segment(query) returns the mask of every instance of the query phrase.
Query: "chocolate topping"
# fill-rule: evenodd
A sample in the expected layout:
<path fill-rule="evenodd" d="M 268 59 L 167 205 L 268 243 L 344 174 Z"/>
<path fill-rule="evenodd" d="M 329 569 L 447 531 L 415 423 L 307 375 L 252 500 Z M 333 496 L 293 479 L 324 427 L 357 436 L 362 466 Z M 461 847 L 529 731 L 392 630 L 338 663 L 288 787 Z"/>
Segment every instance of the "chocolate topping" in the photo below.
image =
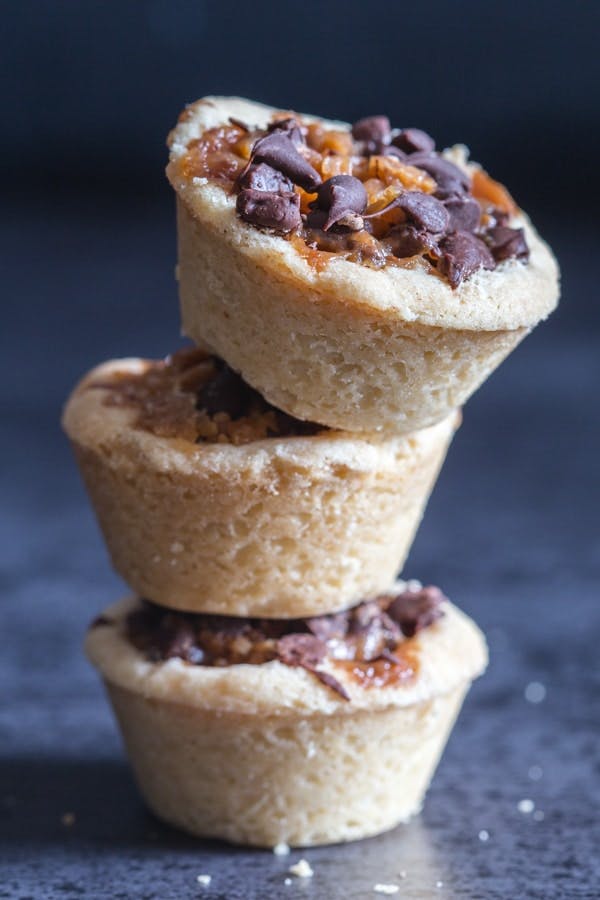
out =
<path fill-rule="evenodd" d="M 314 192 L 321 182 L 321 178 L 319 174 L 304 158 L 298 151 L 292 139 L 292 131 L 274 131 L 256 141 L 252 149 L 252 162 L 264 162 L 283 173 L 295 184 L 310 192 Z"/>
<path fill-rule="evenodd" d="M 392 144 L 408 154 L 412 154 L 416 152 L 422 152 L 429 153 L 435 149 L 435 141 L 429 134 L 417 128 L 408 128 L 403 130 L 392 139 Z"/>
<path fill-rule="evenodd" d="M 310 265 L 320 268 L 328 264 L 330 253 L 370 267 L 422 265 L 430 273 L 446 279 L 454 289 L 479 268 L 493 268 L 493 263 L 509 258 L 528 259 L 528 249 L 523 230 L 508 227 L 518 209 L 505 188 L 476 166 L 467 172 L 436 151 L 433 137 L 418 128 L 392 129 L 386 116 L 370 116 L 356 122 L 350 131 L 300 119 L 296 114 L 277 115 L 265 129 L 251 129 L 234 119 L 231 124 L 207 130 L 201 138 L 191 141 L 180 165 L 183 177 L 210 177 L 237 192 L 237 214 L 251 226 L 269 229 L 287 238 Z"/>
<path fill-rule="evenodd" d="M 288 233 L 296 229 L 301 223 L 300 208 L 300 196 L 294 192 L 278 192 L 249 189 L 243 189 L 238 196 L 236 204 L 237 211 L 241 218 L 250 224 L 259 227 L 267 228 L 282 233 Z"/>
<path fill-rule="evenodd" d="M 359 216 L 365 211 L 368 199 L 365 187 L 357 177 L 342 174 L 333 177 L 322 183 L 317 189 L 317 199 L 310 204 L 312 210 L 327 212 L 325 220 L 318 226 L 327 232 L 332 226 L 349 216 Z M 309 214 L 308 224 L 314 228 L 320 217 L 315 218 Z M 356 231 L 362 229 L 362 220 L 357 227 L 352 228 L 352 219 L 350 219 L 349 227 Z"/>
<path fill-rule="evenodd" d="M 481 217 L 481 208 L 478 202 L 474 198 L 466 196 L 457 196 L 453 195 L 444 201 L 444 205 L 449 213 L 449 218 L 448 231 L 474 231 L 478 228 Z"/>
<path fill-rule="evenodd" d="M 416 191 L 407 191 L 399 197 L 398 205 L 406 214 L 408 219 L 413 222 L 419 229 L 436 234 L 443 233 L 447 228 L 450 218 L 448 211 L 441 201 L 427 194 Z"/>
<path fill-rule="evenodd" d="M 499 225 L 490 229 L 486 232 L 485 239 L 487 244 L 491 250 L 495 260 L 498 262 L 513 257 L 523 260 L 528 260 L 529 256 L 529 249 L 527 245 L 523 228 L 514 229 L 506 226 Z"/>
<path fill-rule="evenodd" d="M 293 184 L 284 174 L 273 168 L 265 163 L 257 163 L 247 167 L 238 180 L 239 189 L 251 189 L 259 191 L 276 192 L 293 192 Z"/>
<path fill-rule="evenodd" d="M 107 392 L 102 402 L 108 406 L 129 407 L 137 411 L 134 426 L 151 432 L 160 437 L 181 439 L 197 442 L 244 444 L 270 437 L 312 435 L 325 430 L 320 426 L 295 419 L 272 406 L 221 360 L 198 348 L 193 347 L 181 350 L 164 360 L 148 362 L 145 369 L 137 373 L 115 371 L 110 380 L 92 382 L 88 389 L 102 389 Z"/>
<path fill-rule="evenodd" d="M 336 676 L 344 671 L 353 674 L 363 686 L 391 684 L 415 674 L 414 646 L 409 639 L 443 615 L 441 604 L 445 598 L 438 588 L 428 587 L 419 590 L 381 596 L 364 602 L 351 609 L 336 614 L 295 620 L 251 619 L 175 612 L 145 601 L 126 618 L 126 633 L 129 641 L 153 663 L 177 657 L 193 665 L 224 666 L 243 663 L 262 664 L 275 660 L 289 666 L 305 668 L 343 697 L 349 699 L 347 691 Z"/>
<path fill-rule="evenodd" d="M 459 231 L 449 235 L 440 244 L 442 255 L 439 264 L 440 271 L 446 276 L 453 287 L 457 286 L 477 269 L 482 268 L 490 270 L 495 268 L 495 261 L 492 254 L 484 242 L 470 232 Z"/>

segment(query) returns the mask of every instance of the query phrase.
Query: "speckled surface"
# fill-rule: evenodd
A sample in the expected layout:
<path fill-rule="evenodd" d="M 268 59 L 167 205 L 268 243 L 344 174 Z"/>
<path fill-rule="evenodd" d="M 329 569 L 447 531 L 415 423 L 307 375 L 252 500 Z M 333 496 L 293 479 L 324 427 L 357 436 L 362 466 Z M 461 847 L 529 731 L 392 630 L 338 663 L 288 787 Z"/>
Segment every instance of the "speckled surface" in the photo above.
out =
<path fill-rule="evenodd" d="M 594 333 L 561 333 L 560 318 L 527 341 L 470 404 L 406 569 L 408 574 L 441 584 L 455 601 L 476 618 L 488 635 L 492 661 L 488 674 L 473 687 L 433 784 L 423 814 L 410 825 L 360 844 L 294 852 L 286 858 L 191 840 L 153 820 L 138 799 L 103 692 L 79 649 L 86 622 L 123 589 L 110 570 L 66 444 L 57 428 L 58 401 L 82 368 L 112 354 L 170 350 L 176 327 L 168 238 L 171 222 L 140 221 L 121 222 L 118 240 L 104 225 L 59 217 L 38 272 L 23 264 L 18 246 L 13 247 L 14 285 L 34 298 L 30 307 L 11 310 L 0 348 L 7 374 L 0 381 L 4 414 L 0 528 L 3 628 L 0 666 L 0 898 L 247 898 L 369 898 L 376 883 L 398 883 L 401 898 L 596 898 L 600 896 L 600 788 L 598 738 L 600 723 L 600 558 L 598 468 L 600 441 L 596 392 L 600 374 L 600 343 Z M 285 885 L 288 866 L 303 856 L 311 862 L 315 877 Z M 72 267 L 65 273 L 50 254 L 66 240 L 74 251 Z M 528 702 L 524 690 L 533 681 L 545 686 L 543 702 Z M 155 250 L 149 270 L 142 276 L 149 243 Z M 519 812 L 522 799 L 533 800 L 536 812 Z M 201 872 L 213 876 L 209 889 L 196 882 Z M 64 813 L 73 813 L 73 825 L 62 824 Z M 139 318 L 151 301 L 154 312 Z M 85 301 L 79 291 L 87 274 Z"/>

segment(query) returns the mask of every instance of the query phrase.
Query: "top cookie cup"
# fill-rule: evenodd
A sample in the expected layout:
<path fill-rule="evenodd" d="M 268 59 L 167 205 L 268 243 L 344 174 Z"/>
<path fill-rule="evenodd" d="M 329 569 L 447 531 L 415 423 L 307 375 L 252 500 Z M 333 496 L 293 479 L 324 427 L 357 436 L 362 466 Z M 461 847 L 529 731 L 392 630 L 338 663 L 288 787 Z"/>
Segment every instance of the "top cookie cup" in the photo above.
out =
<path fill-rule="evenodd" d="M 206 98 L 186 108 L 169 139 L 170 157 L 167 174 L 178 195 L 179 279 L 183 329 L 192 339 L 211 348 L 276 406 L 299 418 L 346 430 L 406 433 L 438 422 L 468 397 L 521 339 L 556 306 L 558 294 L 558 269 L 551 252 L 503 188 L 490 180 L 458 147 L 441 155 L 395 150 L 395 155 L 365 155 L 368 142 L 353 141 L 348 125 L 297 115 L 296 152 L 324 183 L 335 170 L 358 173 L 370 198 L 364 219 L 351 212 L 325 231 L 318 224 L 332 207 L 326 189 L 291 187 L 291 181 L 256 155 L 256 141 L 286 113 L 238 98 Z M 452 240 L 447 210 L 455 199 L 450 185 L 428 174 L 433 164 L 454 164 L 462 179 L 462 197 L 481 204 L 480 234 L 491 246 L 472 236 L 483 267 L 469 270 L 464 254 L 451 256 Z M 250 183 L 272 188 L 265 174 L 281 179 L 276 195 L 287 198 L 281 227 L 288 227 L 299 202 L 301 222 L 285 233 L 256 224 L 256 204 L 240 203 L 241 194 L 253 201 L 273 192 L 244 188 L 252 160 L 263 167 Z M 492 259 L 505 251 L 492 246 L 490 222 L 511 233 L 521 228 L 522 258 Z M 419 204 L 424 196 L 436 215 L 443 205 L 446 234 L 427 234 L 415 225 L 422 213 L 411 209 L 416 197 Z M 428 242 L 432 248 L 408 257 L 397 246 L 407 236 Z M 365 226 L 357 238 L 347 230 L 357 221 Z M 381 225 L 381 206 L 389 200 Z"/>

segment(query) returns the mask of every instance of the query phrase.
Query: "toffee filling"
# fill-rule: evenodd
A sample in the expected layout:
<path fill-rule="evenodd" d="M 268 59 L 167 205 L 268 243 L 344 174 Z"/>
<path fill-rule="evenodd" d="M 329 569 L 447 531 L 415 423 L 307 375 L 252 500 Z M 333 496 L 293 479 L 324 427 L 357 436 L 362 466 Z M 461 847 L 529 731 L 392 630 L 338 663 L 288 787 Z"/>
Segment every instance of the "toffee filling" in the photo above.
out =
<path fill-rule="evenodd" d="M 326 429 L 313 423 L 301 421 L 275 408 L 221 360 L 198 348 L 182 349 L 163 360 L 149 362 L 143 372 L 117 371 L 108 380 L 93 382 L 89 388 L 107 390 L 103 403 L 108 406 L 129 407 L 137 410 L 135 426 L 161 437 L 178 438 L 197 443 L 228 443 L 240 445 L 270 437 L 313 435 Z"/>
<path fill-rule="evenodd" d="M 200 139 L 191 140 L 178 164 L 184 179 L 211 178 L 236 195 L 236 212 L 247 224 L 285 236 L 318 269 L 334 255 L 372 267 L 425 265 L 430 272 L 446 279 L 454 289 L 478 269 L 494 269 L 499 262 L 511 258 L 527 261 L 529 253 L 523 229 L 507 226 L 517 207 L 505 188 L 478 169 L 471 176 L 435 150 L 435 141 L 417 128 L 393 129 L 386 116 L 371 116 L 356 122 L 350 130 L 327 129 L 317 123 L 306 123 L 298 116 L 276 114 L 266 129 L 253 128 L 232 118 L 228 124 L 207 130 Z"/>
<path fill-rule="evenodd" d="M 128 641 L 150 661 L 157 662 L 178 658 L 191 665 L 224 667 L 239 664 L 259 665 L 276 660 L 293 667 L 301 666 L 345 699 L 349 699 L 347 691 L 336 675 L 344 672 L 364 687 L 391 685 L 413 678 L 417 671 L 415 635 L 443 616 L 442 603 L 446 598 L 438 588 L 429 586 L 418 589 L 386 594 L 364 601 L 351 609 L 335 614 L 289 620 L 242 618 L 171 611 L 145 600 L 126 617 L 125 630 Z M 93 628 L 111 624 L 104 616 L 93 623 Z"/>

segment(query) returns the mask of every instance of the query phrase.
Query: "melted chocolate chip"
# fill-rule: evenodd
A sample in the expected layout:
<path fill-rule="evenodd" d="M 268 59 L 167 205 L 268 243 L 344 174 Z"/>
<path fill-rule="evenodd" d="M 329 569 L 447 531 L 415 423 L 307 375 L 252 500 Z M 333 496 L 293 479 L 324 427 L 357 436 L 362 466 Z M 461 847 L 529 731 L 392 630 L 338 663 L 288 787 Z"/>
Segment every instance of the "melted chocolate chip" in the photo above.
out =
<path fill-rule="evenodd" d="M 392 253 L 399 258 L 404 258 L 424 253 L 430 253 L 434 255 L 439 255 L 439 248 L 437 239 L 429 232 L 417 228 L 413 225 L 409 224 L 403 224 L 392 229 L 389 236 L 386 240 L 387 245 L 391 248 Z"/>
<path fill-rule="evenodd" d="M 252 149 L 252 161 L 266 163 L 281 172 L 306 191 L 314 192 L 321 182 L 321 178 L 317 171 L 310 165 L 298 151 L 288 131 L 274 131 L 256 141 Z"/>
<path fill-rule="evenodd" d="M 408 219 L 414 223 L 419 229 L 435 234 L 441 234 L 446 230 L 450 220 L 450 215 L 442 202 L 428 194 L 417 191 L 407 191 L 398 197 L 398 205 L 405 213 Z"/>
<path fill-rule="evenodd" d="M 418 591 L 407 591 L 392 600 L 387 610 L 389 617 L 397 623 L 406 637 L 412 637 L 419 631 L 430 625 L 442 616 L 441 603 L 446 599 L 442 592 L 437 587 L 427 586 Z"/>
<path fill-rule="evenodd" d="M 238 180 L 238 185 L 240 189 L 249 189 L 266 192 L 278 192 L 289 193 L 293 191 L 293 184 L 284 174 L 265 163 L 260 163 L 256 164 L 252 164 L 245 169 Z"/>
<path fill-rule="evenodd" d="M 297 120 L 293 117 L 289 117 L 284 119 L 280 119 L 270 123 L 267 128 L 267 133 L 283 133 L 290 137 L 295 146 L 298 147 L 305 144 L 305 140 Z"/>
<path fill-rule="evenodd" d="M 361 181 L 356 177 L 342 174 L 334 176 L 321 184 L 317 190 L 317 199 L 310 204 L 312 210 L 319 211 L 325 211 L 327 215 L 322 224 L 317 226 L 314 219 L 309 221 L 310 227 L 321 227 L 325 232 L 350 214 L 361 215 L 366 208 L 368 200 L 366 189 Z M 362 224 L 358 227 L 351 230 L 360 230 Z"/>
<path fill-rule="evenodd" d="M 196 408 L 205 411 L 209 416 L 218 413 L 227 413 L 231 419 L 236 419 L 243 415 L 254 392 L 252 388 L 236 373 L 228 366 L 224 362 L 216 375 L 201 387 L 197 394 Z"/>
<path fill-rule="evenodd" d="M 452 196 L 443 202 L 448 212 L 450 220 L 447 231 L 473 231 L 477 229 L 479 225 L 481 216 L 481 208 L 477 200 L 467 196 Z"/>
<path fill-rule="evenodd" d="M 435 141 L 429 134 L 417 128 L 408 128 L 403 130 L 392 139 L 392 144 L 406 153 L 411 154 L 418 152 L 428 153 L 434 150 L 435 146 Z"/>
<path fill-rule="evenodd" d="M 487 230 L 484 235 L 484 239 L 491 250 L 495 260 L 498 262 L 511 258 L 516 258 L 522 260 L 528 260 L 529 256 L 529 248 L 527 244 L 523 227 L 515 229 L 499 225 Z"/>
<path fill-rule="evenodd" d="M 239 193 L 236 203 L 236 209 L 241 218 L 249 224 L 259 227 L 271 229 L 279 233 L 289 233 L 301 225 L 300 204 L 300 196 L 294 192 L 279 192 L 244 189 Z"/>
<path fill-rule="evenodd" d="M 439 271 L 445 275 L 453 288 L 459 287 L 460 283 L 475 271 L 480 268 L 491 270 L 495 268 L 495 261 L 491 252 L 484 242 L 471 233 L 463 231 L 458 231 L 447 236 L 440 244 L 442 254 L 439 264 Z"/>
<path fill-rule="evenodd" d="M 291 666 L 299 666 L 309 669 L 315 669 L 327 655 L 327 647 L 324 641 L 313 635 L 299 633 L 285 635 L 277 641 L 277 651 L 280 661 Z"/>
<path fill-rule="evenodd" d="M 366 154 L 380 153 L 382 147 L 390 143 L 391 133 L 391 126 L 388 117 L 383 115 L 376 115 L 359 119 L 352 127 L 352 136 L 357 141 L 364 142 L 364 150 Z"/>
<path fill-rule="evenodd" d="M 466 192 L 470 186 L 470 179 L 468 175 L 448 160 L 436 154 L 418 152 L 410 156 L 410 164 L 424 170 L 434 178 L 439 188 L 444 189 L 451 187 L 453 191 Z"/>
<path fill-rule="evenodd" d="M 341 639 L 346 635 L 348 628 L 348 612 L 342 612 L 337 614 L 325 615 L 308 618 L 306 621 L 306 625 L 310 632 L 322 641 L 326 641 L 332 639 Z"/>

